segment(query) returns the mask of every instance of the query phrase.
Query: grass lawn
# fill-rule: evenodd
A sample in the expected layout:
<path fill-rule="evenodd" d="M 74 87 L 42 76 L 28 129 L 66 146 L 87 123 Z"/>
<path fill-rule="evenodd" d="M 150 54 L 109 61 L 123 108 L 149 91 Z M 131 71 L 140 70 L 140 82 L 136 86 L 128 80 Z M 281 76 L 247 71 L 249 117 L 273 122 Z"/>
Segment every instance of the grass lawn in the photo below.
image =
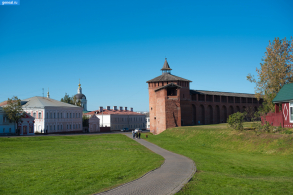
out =
<path fill-rule="evenodd" d="M 275 194 L 281 195 L 282 194 L 293 195 L 293 134 L 275 134 L 263 133 L 259 135 L 249 130 L 241 132 L 231 130 L 227 128 L 227 124 L 221 124 L 219 125 L 211 125 L 173 128 L 169 129 L 158 135 L 149 135 L 147 140 L 158 145 L 166 149 L 186 156 L 194 160 L 197 167 L 197 171 L 191 180 L 178 194 L 193 195 L 222 194 L 227 195 L 264 194 L 268 195 Z M 251 126 L 250 122 L 245 124 L 246 127 Z"/>
<path fill-rule="evenodd" d="M 156 168 L 162 164 L 164 159 L 160 156 L 152 152 L 136 142 L 123 135 L 117 134 L 109 135 L 68 136 L 50 136 L 28 137 L 20 137 L 0 138 L 0 195 L 12 194 L 13 195 L 52 195 L 56 194 L 60 195 L 67 194 L 71 195 L 76 194 L 93 194 L 118 185 L 131 181 Z"/>

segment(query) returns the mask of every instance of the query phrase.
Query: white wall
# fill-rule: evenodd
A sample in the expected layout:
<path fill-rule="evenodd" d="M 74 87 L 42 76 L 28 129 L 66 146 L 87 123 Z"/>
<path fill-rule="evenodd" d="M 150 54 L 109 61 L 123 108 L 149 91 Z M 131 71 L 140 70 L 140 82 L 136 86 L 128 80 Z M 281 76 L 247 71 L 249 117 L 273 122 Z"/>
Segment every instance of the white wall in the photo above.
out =
<path fill-rule="evenodd" d="M 96 114 L 96 115 L 100 120 L 100 127 L 107 127 L 105 126 L 110 127 L 111 127 L 111 122 L 110 115 L 109 114 L 105 115 Z"/>
<path fill-rule="evenodd" d="M 45 107 L 44 109 L 27 108 L 24 110 L 32 116 L 35 111 L 36 115 L 34 131 L 40 132 L 44 132 L 44 130 L 48 129 L 48 133 L 61 132 L 82 131 L 82 108 L 68 107 Z M 43 112 L 42 118 L 39 118 L 38 112 Z M 62 119 L 61 116 L 61 112 L 62 114 Z M 67 118 L 67 114 L 68 112 L 68 116 Z M 58 115 L 59 113 L 59 117 L 58 119 Z"/>
<path fill-rule="evenodd" d="M 146 117 L 146 129 L 149 130 L 150 130 L 150 117 Z"/>

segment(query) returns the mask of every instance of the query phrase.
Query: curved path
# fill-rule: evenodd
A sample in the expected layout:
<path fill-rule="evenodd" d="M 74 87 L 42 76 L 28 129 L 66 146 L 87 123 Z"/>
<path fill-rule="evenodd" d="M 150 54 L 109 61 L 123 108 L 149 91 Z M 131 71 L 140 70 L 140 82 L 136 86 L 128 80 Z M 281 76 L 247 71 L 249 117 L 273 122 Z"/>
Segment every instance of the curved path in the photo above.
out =
<path fill-rule="evenodd" d="M 131 182 L 125 184 L 110 190 L 98 194 L 109 195 L 167 195 L 174 194 L 180 190 L 191 178 L 195 172 L 196 168 L 194 162 L 190 159 L 181 155 L 173 153 L 157 146 L 153 144 L 142 139 L 135 140 L 155 153 L 159 154 L 165 158 L 165 162 L 159 168 L 149 172 L 140 178 Z M 124 134 L 131 138 L 132 138 L 132 134 Z"/>

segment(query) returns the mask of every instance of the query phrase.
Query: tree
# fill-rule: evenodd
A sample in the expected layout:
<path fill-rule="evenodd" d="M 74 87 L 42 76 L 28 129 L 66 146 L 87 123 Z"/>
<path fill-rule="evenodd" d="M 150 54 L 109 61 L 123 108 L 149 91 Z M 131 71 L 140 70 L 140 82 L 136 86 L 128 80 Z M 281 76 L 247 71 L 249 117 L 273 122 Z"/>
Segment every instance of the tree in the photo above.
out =
<path fill-rule="evenodd" d="M 81 103 L 80 98 L 76 103 L 76 105 L 81 107 Z"/>
<path fill-rule="evenodd" d="M 248 106 L 250 107 L 245 108 L 245 112 L 244 110 L 245 114 L 244 119 L 247 121 L 254 121 L 255 113 L 256 112 L 253 106 Z"/>
<path fill-rule="evenodd" d="M 75 96 L 72 96 L 71 101 L 72 103 L 70 104 L 76 105 L 81 107 L 81 103 L 80 98 L 78 101 Z"/>
<path fill-rule="evenodd" d="M 244 118 L 246 114 L 247 113 L 236 112 L 238 113 L 236 113 L 229 115 L 228 121 L 226 122 L 228 122 L 228 126 L 234 129 L 239 130 L 243 130 L 243 124 Z"/>
<path fill-rule="evenodd" d="M 63 102 L 67 103 L 72 104 L 72 101 L 70 96 L 66 93 L 65 94 L 64 98 L 61 98 L 61 102 Z"/>
<path fill-rule="evenodd" d="M 4 108 L 3 106 L 4 111 L 6 114 L 9 120 L 15 122 L 17 126 L 19 122 L 24 116 L 24 112 L 21 105 L 21 100 L 16 96 L 15 96 L 11 98 L 13 99 L 9 99 L 8 97 L 7 106 L 6 104 Z M 19 131 L 17 128 L 17 133 L 19 133 Z"/>
<path fill-rule="evenodd" d="M 64 98 L 60 98 L 62 99 L 59 101 L 74 105 L 80 106 L 81 108 L 81 101 L 79 100 L 77 101 L 75 96 L 70 97 L 66 92 Z"/>
<path fill-rule="evenodd" d="M 274 106 L 272 102 L 276 95 L 283 86 L 285 84 L 293 82 L 293 69 L 292 67 L 293 57 L 292 53 L 293 49 L 293 41 L 291 36 L 291 42 L 290 40 L 275 38 L 273 42 L 269 41 L 269 45 L 266 49 L 265 56 L 262 60 L 261 67 L 260 69 L 256 68 L 256 71 L 258 75 L 257 81 L 251 74 L 248 74 L 247 79 L 251 82 L 256 84 L 255 90 L 258 100 L 262 95 L 264 100 L 263 107 L 263 112 L 267 113 L 270 111 L 274 111 Z"/>
<path fill-rule="evenodd" d="M 83 127 L 89 127 L 89 117 L 84 115 L 82 117 L 82 121 Z"/>

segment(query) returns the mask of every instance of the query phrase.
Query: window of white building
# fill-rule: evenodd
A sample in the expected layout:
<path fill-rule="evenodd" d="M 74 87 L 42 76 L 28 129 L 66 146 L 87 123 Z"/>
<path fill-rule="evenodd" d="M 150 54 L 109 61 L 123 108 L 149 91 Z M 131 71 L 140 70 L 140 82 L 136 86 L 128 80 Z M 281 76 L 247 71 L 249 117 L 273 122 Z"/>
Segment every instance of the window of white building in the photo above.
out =
<path fill-rule="evenodd" d="M 71 123 L 70 125 L 70 130 L 71 128 Z"/>
<path fill-rule="evenodd" d="M 52 120 L 52 113 L 50 113 L 50 117 Z"/>
<path fill-rule="evenodd" d="M 42 117 L 41 112 L 38 113 L 38 118 L 41 119 Z"/>
<path fill-rule="evenodd" d="M 60 115 L 62 119 L 63 117 L 63 116 L 61 112 Z"/>
<path fill-rule="evenodd" d="M 36 113 L 34 111 L 33 116 L 35 119 L 36 117 Z"/>
<path fill-rule="evenodd" d="M 61 125 L 61 130 L 63 130 L 63 125 Z"/>
<path fill-rule="evenodd" d="M 75 118 L 75 113 L 73 113 L 73 118 Z"/>

